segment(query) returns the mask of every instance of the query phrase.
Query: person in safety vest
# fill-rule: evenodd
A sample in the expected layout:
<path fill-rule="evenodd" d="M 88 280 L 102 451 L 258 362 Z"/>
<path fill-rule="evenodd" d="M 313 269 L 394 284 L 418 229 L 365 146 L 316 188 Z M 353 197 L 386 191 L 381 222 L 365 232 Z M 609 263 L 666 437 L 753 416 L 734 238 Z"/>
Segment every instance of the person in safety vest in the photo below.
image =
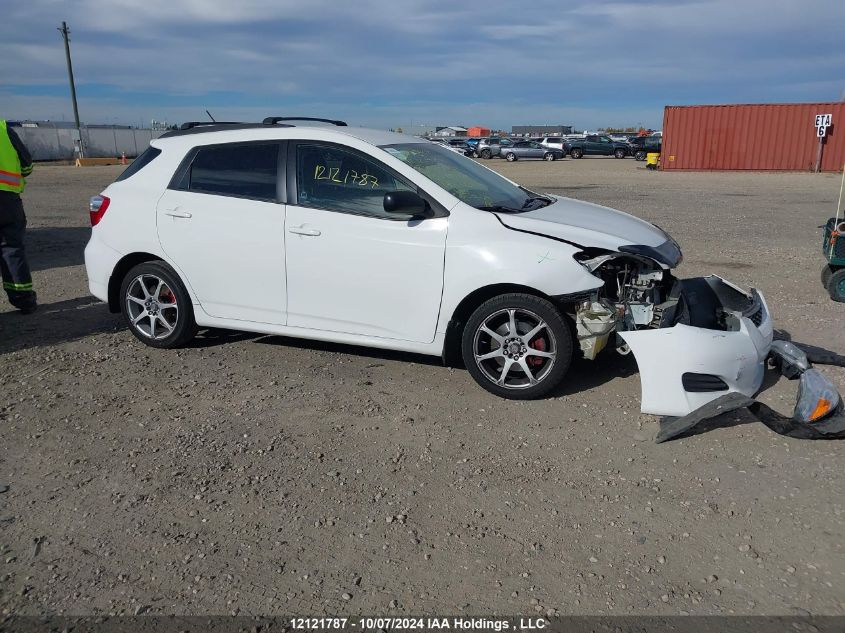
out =
<path fill-rule="evenodd" d="M 3 287 L 11 304 L 25 314 L 35 312 L 37 305 L 30 270 L 26 257 L 24 242 L 26 219 L 20 194 L 25 189 L 25 178 L 31 174 L 33 167 L 31 155 L 14 130 L 8 126 L 6 121 L 0 119 L 0 271 L 2 278 Z"/>

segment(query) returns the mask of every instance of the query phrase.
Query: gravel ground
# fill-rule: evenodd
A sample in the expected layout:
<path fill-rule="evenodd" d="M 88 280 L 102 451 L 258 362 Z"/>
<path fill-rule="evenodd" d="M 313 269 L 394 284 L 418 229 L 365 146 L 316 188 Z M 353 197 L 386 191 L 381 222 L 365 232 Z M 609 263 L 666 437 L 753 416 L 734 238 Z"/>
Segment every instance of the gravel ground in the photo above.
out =
<path fill-rule="evenodd" d="M 87 291 L 82 252 L 89 233 L 86 200 L 113 179 L 119 168 L 38 167 L 26 193 L 31 257 L 42 310 L 25 318 L 0 302 L 0 480 L 9 489 L 0 494 L 0 614 L 274 614 L 363 613 L 638 614 L 844 614 L 844 444 L 785 439 L 748 417 L 730 416 L 719 429 L 667 444 L 653 444 L 657 419 L 639 413 L 639 378 L 632 359 L 609 355 L 594 363 L 580 362 L 555 397 L 535 402 L 501 401 L 477 387 L 467 373 L 425 357 L 238 333 L 209 333 L 184 350 L 160 351 L 141 346 Z M 840 182 L 832 174 L 652 173 L 628 158 L 553 162 L 487 163 L 525 185 L 623 209 L 660 225 L 680 242 L 686 253 L 681 275 L 715 272 L 765 293 L 779 328 L 798 340 L 845 352 L 841 305 L 831 303 L 818 282 L 820 225 L 833 212 Z M 780 380 L 762 398 L 781 412 L 791 412 L 796 384 Z M 843 375 L 836 370 L 829 373 L 844 391 Z"/>

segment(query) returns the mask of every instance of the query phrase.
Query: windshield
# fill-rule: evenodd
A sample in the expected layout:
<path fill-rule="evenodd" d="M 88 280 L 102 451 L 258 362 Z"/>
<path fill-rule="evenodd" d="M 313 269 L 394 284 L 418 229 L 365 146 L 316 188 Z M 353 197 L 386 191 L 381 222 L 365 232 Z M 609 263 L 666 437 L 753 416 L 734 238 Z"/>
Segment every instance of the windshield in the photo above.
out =
<path fill-rule="evenodd" d="M 382 146 L 381 148 L 416 170 L 465 203 L 479 209 L 503 212 L 520 212 L 532 210 L 550 204 L 552 200 L 533 193 L 508 181 L 494 172 L 478 164 L 473 160 L 434 144 L 424 143 L 409 143 Z"/>

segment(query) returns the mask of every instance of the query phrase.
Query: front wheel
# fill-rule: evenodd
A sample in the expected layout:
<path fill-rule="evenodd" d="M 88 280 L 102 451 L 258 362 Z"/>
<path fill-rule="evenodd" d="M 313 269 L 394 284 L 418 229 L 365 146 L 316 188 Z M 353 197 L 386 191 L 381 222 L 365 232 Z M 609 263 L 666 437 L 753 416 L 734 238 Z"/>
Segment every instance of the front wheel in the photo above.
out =
<path fill-rule="evenodd" d="M 491 150 L 487 149 L 483 149 L 480 154 L 481 158 L 486 159 L 490 159 L 492 156 Z"/>
<path fill-rule="evenodd" d="M 551 161 L 555 160 L 555 156 L 554 153 L 550 152 L 546 152 L 543 157 L 543 159 L 547 161 Z"/>
<path fill-rule="evenodd" d="M 194 337 L 197 330 L 190 297 L 175 271 L 162 261 L 152 261 L 137 265 L 128 272 L 122 283 L 120 293 L 122 314 L 131 332 L 141 341 L 147 345 L 158 348 L 173 348 L 183 345 Z"/>
<path fill-rule="evenodd" d="M 465 365 L 472 376 L 481 387 L 498 396 L 510 399 L 534 399 L 544 396 L 559 385 L 569 368 L 572 357 L 572 335 L 565 318 L 551 302 L 533 295 L 513 293 L 494 297 L 477 308 L 468 321 L 462 335 L 462 354 Z"/>
<path fill-rule="evenodd" d="M 508 162 L 513 162 L 517 160 L 517 158 L 515 154 L 511 152 L 508 152 L 505 157 Z"/>
<path fill-rule="evenodd" d="M 578 159 L 582 158 L 583 154 L 583 150 L 582 150 L 578 148 L 573 148 L 570 152 L 570 156 L 574 159 Z"/>
<path fill-rule="evenodd" d="M 635 154 L 635 160 L 639 161 L 643 161 L 646 160 L 646 152 L 641 150 L 638 150 Z"/>
<path fill-rule="evenodd" d="M 620 159 L 624 159 L 626 155 L 626 151 L 623 149 L 619 148 L 614 151 L 614 154 L 615 158 Z"/>

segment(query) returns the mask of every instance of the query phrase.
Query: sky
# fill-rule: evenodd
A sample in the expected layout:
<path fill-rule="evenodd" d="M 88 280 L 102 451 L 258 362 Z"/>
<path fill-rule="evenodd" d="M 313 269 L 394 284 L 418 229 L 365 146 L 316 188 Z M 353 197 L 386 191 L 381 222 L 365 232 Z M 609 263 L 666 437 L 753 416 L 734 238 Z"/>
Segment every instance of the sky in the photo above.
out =
<path fill-rule="evenodd" d="M 638 126 L 660 129 L 665 104 L 837 101 L 845 97 L 845 3 L 841 0 L 483 0 L 89 0 L 32 0 L 5 3 L 0 31 L 0 118 L 73 120 L 63 45 L 57 26 L 68 23 L 81 121 L 149 126 L 152 119 L 174 122 L 206 119 L 206 108 L 219 120 L 258 120 L 271 115 L 319 116 L 344 119 L 351 124 L 410 130 L 450 125 L 477 125 L 508 130 L 512 125 L 561 124 L 581 129 Z"/>

